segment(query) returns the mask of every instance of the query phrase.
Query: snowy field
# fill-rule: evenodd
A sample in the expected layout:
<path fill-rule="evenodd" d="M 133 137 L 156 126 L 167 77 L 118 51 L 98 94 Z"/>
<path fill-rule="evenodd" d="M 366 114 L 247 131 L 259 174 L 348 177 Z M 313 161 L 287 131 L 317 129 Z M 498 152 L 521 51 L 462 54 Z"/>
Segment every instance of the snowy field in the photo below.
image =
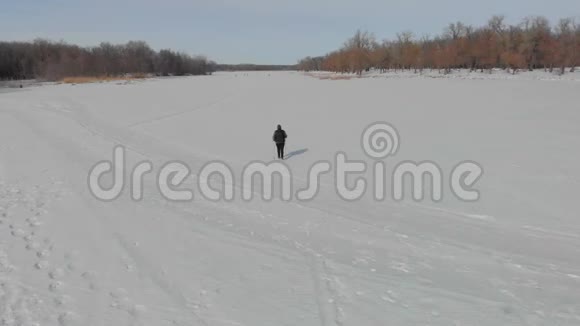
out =
<path fill-rule="evenodd" d="M 519 75 L 502 78 L 469 78 L 420 78 L 389 75 L 347 80 L 321 80 L 297 72 L 219 73 L 213 76 L 159 79 L 138 82 L 44 86 L 0 92 L 0 326 L 89 325 L 336 326 L 435 325 L 580 325 L 580 217 L 578 205 L 580 178 L 580 82 L 570 74 L 565 78 Z M 446 176 L 457 163 L 466 160 L 478 162 L 486 171 L 476 186 L 482 196 L 478 202 L 460 202 L 445 183 L 442 202 L 385 199 L 377 202 L 370 195 L 353 202 L 342 201 L 335 191 L 333 173 L 321 176 L 319 194 L 313 201 L 243 201 L 238 194 L 232 202 L 205 200 L 195 188 L 197 172 L 210 160 L 223 160 L 233 168 L 238 185 L 242 168 L 253 160 L 272 161 L 276 153 L 271 138 L 276 124 L 281 123 L 288 133 L 286 164 L 292 169 L 295 189 L 304 186 L 309 166 L 319 160 L 332 160 L 338 150 L 347 154 L 349 159 L 374 163 L 361 149 L 361 132 L 375 121 L 387 121 L 397 128 L 401 138 L 398 155 L 386 159 L 387 170 L 406 160 L 437 162 Z M 157 169 L 166 162 L 178 160 L 190 165 L 193 175 L 181 187 L 194 189 L 194 201 L 178 203 L 162 199 L 150 175 L 146 180 L 143 201 L 133 201 L 126 190 L 116 201 L 104 202 L 93 198 L 87 185 L 89 171 L 98 161 L 111 160 L 114 145 L 125 145 L 128 167 L 149 159 Z"/>

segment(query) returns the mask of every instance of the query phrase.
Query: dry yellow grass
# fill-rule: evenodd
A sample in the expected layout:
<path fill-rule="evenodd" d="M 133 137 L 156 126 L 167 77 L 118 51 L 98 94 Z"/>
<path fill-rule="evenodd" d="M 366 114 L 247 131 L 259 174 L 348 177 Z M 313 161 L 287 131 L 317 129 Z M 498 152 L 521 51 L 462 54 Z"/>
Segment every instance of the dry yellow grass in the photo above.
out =
<path fill-rule="evenodd" d="M 78 76 L 66 77 L 61 80 L 61 82 L 69 84 L 97 83 L 100 82 L 123 81 L 148 78 L 146 74 L 134 74 L 130 76 Z"/>

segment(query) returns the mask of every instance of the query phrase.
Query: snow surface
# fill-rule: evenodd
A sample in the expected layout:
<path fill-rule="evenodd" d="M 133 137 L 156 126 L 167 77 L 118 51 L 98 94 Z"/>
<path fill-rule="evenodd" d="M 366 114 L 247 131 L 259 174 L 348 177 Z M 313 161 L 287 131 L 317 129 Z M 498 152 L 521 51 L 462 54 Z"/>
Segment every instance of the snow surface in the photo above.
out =
<path fill-rule="evenodd" d="M 321 80 L 296 72 L 265 72 L 261 73 L 220 73 L 213 76 L 157 79 L 140 82 L 45 86 L 0 93 L 0 325 L 245 325 L 249 326 L 296 325 L 306 326 L 421 325 L 580 325 L 580 217 L 577 206 L 580 182 L 580 84 L 573 79 L 514 77 L 504 78 L 366 78 L 347 80 Z M 127 192 L 111 203 L 93 199 L 86 183 L 89 169 L 97 162 L 110 159 L 116 143 L 127 147 L 128 166 L 147 159 L 158 167 L 171 159 L 189 163 L 194 175 L 207 161 L 219 159 L 232 165 L 238 182 L 242 166 L 254 160 L 272 161 L 276 153 L 270 138 L 276 124 L 281 123 L 289 134 L 287 153 L 296 152 L 286 163 L 294 173 L 295 187 L 304 186 L 308 167 L 315 161 L 332 159 L 335 152 L 344 151 L 350 159 L 371 161 L 359 147 L 363 128 L 375 121 L 387 121 L 398 128 L 402 141 L 397 156 L 387 159 L 388 168 L 405 160 L 438 162 L 446 173 L 461 160 L 475 160 L 486 169 L 477 187 L 483 197 L 476 203 L 459 202 L 446 186 L 442 202 L 374 201 L 370 195 L 357 202 L 342 202 L 334 191 L 332 174 L 322 176 L 320 193 L 312 202 L 242 201 L 238 193 L 233 202 L 210 202 L 195 192 L 194 202 L 180 203 L 164 201 L 149 178 L 143 202 L 133 202 Z M 195 175 L 183 186 L 194 189 Z"/>
<path fill-rule="evenodd" d="M 519 70 L 514 75 L 511 69 L 508 70 L 496 68 L 491 70 L 478 71 L 472 71 L 468 69 L 455 69 L 446 75 L 443 70 L 431 69 L 424 69 L 423 71 L 407 70 L 390 70 L 383 72 L 374 69 L 367 72 L 363 72 L 362 76 L 348 73 L 344 74 L 321 71 L 306 73 L 309 75 L 321 78 L 339 77 L 366 78 L 442 78 L 449 79 L 502 80 L 531 80 L 554 81 L 580 81 L 580 68 L 576 68 L 574 72 L 570 72 L 571 68 L 565 69 L 565 74 L 560 74 L 560 69 L 554 69 L 551 73 L 547 70 L 533 70 L 535 71 Z"/>

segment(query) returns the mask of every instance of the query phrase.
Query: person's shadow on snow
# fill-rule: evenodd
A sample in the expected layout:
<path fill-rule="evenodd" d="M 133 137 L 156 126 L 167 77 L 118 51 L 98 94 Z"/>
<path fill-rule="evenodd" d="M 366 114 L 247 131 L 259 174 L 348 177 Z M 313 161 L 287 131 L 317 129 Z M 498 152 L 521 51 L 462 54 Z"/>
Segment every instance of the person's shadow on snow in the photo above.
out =
<path fill-rule="evenodd" d="M 287 160 L 295 156 L 297 156 L 305 153 L 309 150 L 306 148 L 305 149 L 301 149 L 299 150 L 293 151 L 287 154 L 284 158 L 286 160 Z"/>

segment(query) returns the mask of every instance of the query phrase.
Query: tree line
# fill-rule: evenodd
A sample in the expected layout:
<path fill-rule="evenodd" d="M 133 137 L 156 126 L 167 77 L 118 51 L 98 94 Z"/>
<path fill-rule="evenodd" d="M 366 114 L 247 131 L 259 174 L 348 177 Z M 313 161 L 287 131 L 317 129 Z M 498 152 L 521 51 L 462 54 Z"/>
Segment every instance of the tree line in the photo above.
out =
<path fill-rule="evenodd" d="M 355 73 L 359 74 L 372 68 L 382 71 L 408 69 L 419 73 L 424 69 L 437 69 L 443 73 L 449 73 L 454 69 L 486 70 L 491 73 L 493 68 L 503 68 L 514 74 L 521 70 L 543 69 L 564 74 L 568 68 L 573 72 L 576 66 L 580 66 L 580 24 L 571 18 L 560 19 L 553 27 L 545 17 L 529 17 L 515 25 L 506 25 L 504 16 L 494 16 L 488 21 L 487 25 L 477 28 L 459 22 L 448 25 L 442 34 L 432 38 L 426 36 L 418 39 L 410 32 L 399 33 L 395 40 L 386 40 L 378 43 L 371 33 L 358 31 L 339 49 L 321 57 L 308 57 L 299 61 L 298 68 L 305 71 L 321 70 L 345 73 Z"/>
<path fill-rule="evenodd" d="M 30 79 L 59 80 L 66 77 L 83 76 L 121 76 L 131 74 L 156 75 L 161 76 L 200 75 L 209 74 L 215 70 L 215 64 L 202 56 L 192 56 L 166 49 L 158 51 L 151 49 L 148 44 L 142 41 L 131 41 L 125 44 L 102 43 L 95 47 L 82 47 L 61 42 L 54 42 L 39 39 L 32 42 L 0 42 L 0 80 Z"/>
<path fill-rule="evenodd" d="M 247 64 L 216 64 L 216 71 L 284 71 L 295 70 L 297 69 L 296 65 L 269 65 Z"/>

